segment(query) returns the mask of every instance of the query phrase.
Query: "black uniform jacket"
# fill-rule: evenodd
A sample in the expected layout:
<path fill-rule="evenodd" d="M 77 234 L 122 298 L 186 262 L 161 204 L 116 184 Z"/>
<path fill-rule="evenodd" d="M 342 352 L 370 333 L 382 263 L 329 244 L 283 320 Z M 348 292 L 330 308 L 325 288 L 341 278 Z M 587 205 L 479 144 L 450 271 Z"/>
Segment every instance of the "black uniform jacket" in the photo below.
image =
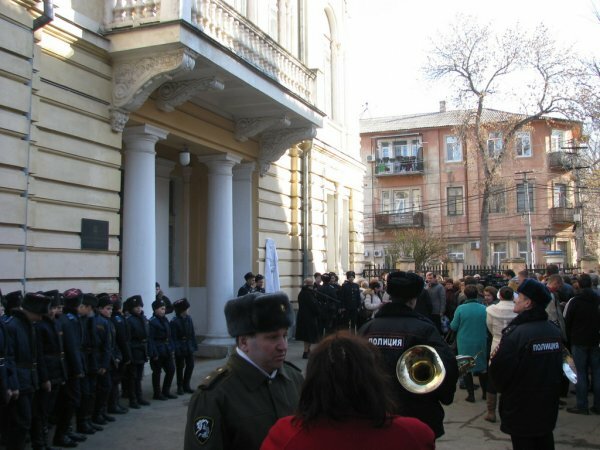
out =
<path fill-rule="evenodd" d="M 369 321 L 359 330 L 359 334 L 363 335 L 373 344 L 380 349 L 389 374 L 394 380 L 397 408 L 394 412 L 399 415 L 418 418 L 429 426 L 434 432 L 437 438 L 444 434 L 443 422 L 444 416 L 444 411 L 440 403 L 447 404 L 452 403 L 458 377 L 458 370 L 455 355 L 439 333 L 435 325 L 430 320 L 415 312 L 409 307 L 401 303 L 393 302 L 384 305 L 373 320 Z M 397 362 L 404 352 L 415 345 L 428 345 L 434 348 L 442 359 L 446 372 L 446 376 L 442 384 L 433 392 L 426 394 L 415 394 L 406 390 L 396 379 L 396 368 Z"/>
<path fill-rule="evenodd" d="M 165 317 L 160 317 L 153 315 L 149 321 L 149 332 L 148 349 L 150 358 L 154 358 L 158 357 L 163 358 L 168 358 L 174 351 L 174 344 L 171 335 L 171 328 L 168 319 Z"/>
<path fill-rule="evenodd" d="M 131 362 L 134 364 L 142 364 L 148 360 L 148 346 L 149 328 L 148 321 L 142 313 L 138 315 L 131 314 L 127 316 L 127 323 L 129 327 L 130 336 Z"/>
<path fill-rule="evenodd" d="M 122 364 L 131 362 L 130 333 L 129 326 L 124 316 L 119 312 L 113 312 L 112 321 L 114 325 L 116 333 L 116 346 L 118 349 L 118 355 L 120 355 L 120 359 Z"/>
<path fill-rule="evenodd" d="M 41 350 L 38 346 L 38 342 L 33 324 L 28 319 L 26 315 L 20 310 L 13 310 L 10 317 L 6 320 L 6 329 L 13 343 L 14 359 L 14 364 L 18 381 L 18 388 L 21 393 L 26 394 L 35 392 L 39 387 L 39 382 L 38 365 L 44 363 L 41 359 Z"/>
<path fill-rule="evenodd" d="M 492 357 L 489 369 L 490 375 L 500 394 L 501 392 L 499 409 L 501 420 L 501 430 L 508 434 L 524 437 L 542 436 L 549 433 L 554 429 L 558 415 L 559 397 L 562 373 L 562 345 L 560 329 L 553 323 L 548 321 L 547 313 L 539 307 L 523 312 L 516 317 L 504 331 L 496 353 Z"/>
<path fill-rule="evenodd" d="M 63 334 L 62 327 L 59 322 L 48 317 L 44 316 L 41 321 L 34 324 L 38 339 L 41 344 L 45 370 L 42 374 L 40 372 L 41 382 L 49 381 L 54 385 L 62 384 L 66 380 L 67 376 L 65 357 L 63 342 Z"/>
<path fill-rule="evenodd" d="M 182 357 L 191 355 L 198 349 L 193 322 L 190 316 L 182 316 L 178 315 L 172 319 L 170 323 L 172 338 L 174 342 L 175 352 L 175 356 L 179 356 Z"/>
<path fill-rule="evenodd" d="M 293 414 L 298 404 L 300 389 L 303 379 L 299 369 L 286 362 L 273 379 L 269 378 L 235 352 L 229 359 L 227 365 L 218 369 L 205 378 L 191 399 L 189 404 L 185 434 L 185 450 L 201 449 L 206 450 L 258 450 L 272 425 L 280 418 Z"/>
<path fill-rule="evenodd" d="M 85 374 L 85 360 L 82 351 L 83 327 L 81 322 L 78 317 L 77 313 L 73 311 L 65 310 L 63 314 L 57 319 L 62 328 L 63 336 L 63 343 L 67 365 L 68 378 L 77 378 Z"/>

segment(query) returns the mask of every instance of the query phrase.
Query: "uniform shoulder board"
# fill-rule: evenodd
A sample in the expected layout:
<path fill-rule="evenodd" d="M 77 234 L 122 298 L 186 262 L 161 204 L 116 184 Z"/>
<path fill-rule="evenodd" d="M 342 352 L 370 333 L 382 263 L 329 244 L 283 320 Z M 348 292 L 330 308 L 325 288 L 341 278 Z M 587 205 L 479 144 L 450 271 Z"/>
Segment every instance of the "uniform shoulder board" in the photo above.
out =
<path fill-rule="evenodd" d="M 302 372 L 302 370 L 297 366 L 290 362 L 286 360 L 285 362 L 284 360 L 284 364 L 295 370 L 299 372 Z"/>
<path fill-rule="evenodd" d="M 213 388 L 217 382 L 219 380 L 223 379 L 226 374 L 229 373 L 229 369 L 226 367 L 219 367 L 204 378 L 199 385 L 199 388 L 203 390 L 208 390 Z"/>

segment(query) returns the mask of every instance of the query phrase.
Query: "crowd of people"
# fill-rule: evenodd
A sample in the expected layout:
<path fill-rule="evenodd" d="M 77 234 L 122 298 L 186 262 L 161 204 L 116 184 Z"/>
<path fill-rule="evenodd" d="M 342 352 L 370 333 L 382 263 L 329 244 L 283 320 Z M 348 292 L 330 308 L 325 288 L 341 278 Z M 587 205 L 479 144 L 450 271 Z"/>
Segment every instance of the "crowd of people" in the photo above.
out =
<path fill-rule="evenodd" d="M 195 330 L 189 313 L 190 303 L 184 298 L 171 303 L 156 284 L 157 294 L 152 304 L 153 316 L 148 320 L 143 313 L 143 299 L 137 294 L 123 301 L 117 295 L 84 293 L 76 288 L 65 291 L 27 292 L 15 291 L 2 296 L 0 330 L 0 431 L 3 442 L 8 450 L 23 450 L 29 437 L 32 450 L 47 450 L 54 447 L 72 448 L 85 441 L 87 436 L 101 431 L 119 415 L 151 404 L 142 394 L 142 381 L 145 365 L 149 360 L 152 371 L 153 400 L 164 401 L 193 392 L 190 383 L 194 366 L 194 352 L 197 348 Z M 176 375 L 177 389 L 172 391 L 171 384 Z M 119 402 L 122 397 L 129 399 L 127 407 Z M 170 321 L 166 314 L 174 314 Z"/>

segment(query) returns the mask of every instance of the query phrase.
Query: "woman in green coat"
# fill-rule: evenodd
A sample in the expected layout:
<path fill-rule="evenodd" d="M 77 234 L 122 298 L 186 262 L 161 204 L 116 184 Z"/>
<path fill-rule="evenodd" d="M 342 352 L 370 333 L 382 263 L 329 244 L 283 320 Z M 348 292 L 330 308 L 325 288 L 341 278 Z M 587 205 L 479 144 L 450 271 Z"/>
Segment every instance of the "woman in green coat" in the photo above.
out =
<path fill-rule="evenodd" d="M 477 301 L 478 293 L 476 286 L 468 284 L 465 288 L 464 293 L 467 298 L 464 303 L 457 308 L 453 319 L 450 325 L 451 329 L 456 332 L 458 353 L 461 355 L 466 355 L 475 357 L 475 366 L 465 375 L 464 379 L 468 392 L 467 402 L 475 402 L 474 391 L 473 374 L 478 375 L 482 390 L 482 398 L 486 399 L 487 377 L 487 337 L 486 314 L 486 307 Z"/>

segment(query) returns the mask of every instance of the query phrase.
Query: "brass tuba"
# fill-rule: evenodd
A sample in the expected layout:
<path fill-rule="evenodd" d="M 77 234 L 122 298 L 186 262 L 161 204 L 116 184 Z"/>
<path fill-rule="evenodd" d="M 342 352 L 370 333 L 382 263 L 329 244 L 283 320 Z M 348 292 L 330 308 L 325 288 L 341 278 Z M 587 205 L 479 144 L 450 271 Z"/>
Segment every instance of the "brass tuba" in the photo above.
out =
<path fill-rule="evenodd" d="M 396 375 L 399 382 L 407 391 L 417 394 L 424 394 L 432 392 L 441 385 L 446 375 L 446 370 L 442 361 L 438 353 L 433 347 L 426 345 L 417 345 L 408 349 L 398 360 L 396 366 Z M 474 366 L 476 357 L 460 355 L 456 357 L 460 376 L 463 375 Z"/>

